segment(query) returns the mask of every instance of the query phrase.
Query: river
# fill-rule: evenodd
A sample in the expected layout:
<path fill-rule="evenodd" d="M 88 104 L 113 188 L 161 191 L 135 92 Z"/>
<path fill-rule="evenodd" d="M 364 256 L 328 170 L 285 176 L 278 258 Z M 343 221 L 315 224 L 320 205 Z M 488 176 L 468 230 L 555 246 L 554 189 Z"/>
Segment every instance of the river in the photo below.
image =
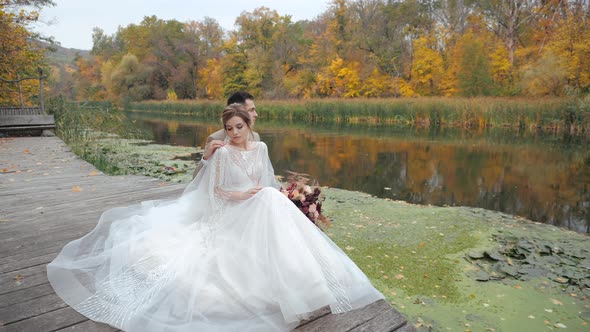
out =
<path fill-rule="evenodd" d="M 416 128 L 382 127 L 355 125 L 277 123 L 260 119 L 256 125 L 256 130 L 267 145 L 276 174 L 283 175 L 289 170 L 307 174 L 321 185 L 369 193 L 374 196 L 420 204 L 479 207 L 521 216 L 534 221 L 552 224 L 583 233 L 590 233 L 590 150 L 588 142 L 576 137 L 532 134 L 501 129 L 480 131 L 453 129 L 421 130 Z M 221 128 L 219 121 L 198 120 L 180 115 L 160 115 L 153 113 L 129 112 L 128 117 L 137 125 L 151 133 L 156 143 L 200 147 L 209 134 Z"/>

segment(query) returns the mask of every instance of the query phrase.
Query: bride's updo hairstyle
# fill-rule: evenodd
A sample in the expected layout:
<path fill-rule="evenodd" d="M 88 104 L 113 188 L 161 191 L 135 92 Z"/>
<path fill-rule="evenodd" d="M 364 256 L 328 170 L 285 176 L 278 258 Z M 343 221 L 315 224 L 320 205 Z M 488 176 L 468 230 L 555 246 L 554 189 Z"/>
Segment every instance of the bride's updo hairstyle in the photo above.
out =
<path fill-rule="evenodd" d="M 251 120 L 249 114 L 245 108 L 245 106 L 241 104 L 237 103 L 232 103 L 234 104 L 227 105 L 222 114 L 222 120 L 224 127 L 229 120 L 235 116 L 237 116 L 243 119 L 246 124 L 247 124 L 249 128 L 251 124 Z"/>
<path fill-rule="evenodd" d="M 227 106 L 226 106 L 222 114 L 222 119 L 224 130 L 227 122 L 232 118 L 236 116 L 240 117 L 247 125 L 250 132 L 250 137 L 253 138 L 253 135 L 251 127 L 251 120 L 248 112 L 243 104 L 233 103 Z"/>

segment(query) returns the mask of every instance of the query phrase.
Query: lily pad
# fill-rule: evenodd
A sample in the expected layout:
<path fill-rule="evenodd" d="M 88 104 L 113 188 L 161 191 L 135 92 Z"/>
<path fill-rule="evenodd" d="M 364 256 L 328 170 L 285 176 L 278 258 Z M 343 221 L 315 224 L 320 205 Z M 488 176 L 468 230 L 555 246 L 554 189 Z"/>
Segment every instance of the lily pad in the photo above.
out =
<path fill-rule="evenodd" d="M 470 252 L 466 255 L 470 258 L 475 259 L 480 259 L 484 258 L 484 253 L 482 252 Z"/>
<path fill-rule="evenodd" d="M 554 277 L 553 281 L 563 284 L 565 284 L 569 282 L 569 279 L 567 279 L 559 276 L 555 278 Z"/>
<path fill-rule="evenodd" d="M 590 323 L 590 311 L 585 311 L 581 313 L 580 313 L 579 317 L 586 321 L 589 321 Z"/>
<path fill-rule="evenodd" d="M 500 269 L 503 273 L 516 278 L 519 274 L 518 270 L 516 267 L 508 265 L 509 264 L 500 264 L 499 267 Z"/>
<path fill-rule="evenodd" d="M 489 274 L 485 271 L 481 270 L 479 271 L 472 271 L 468 273 L 469 276 L 474 279 L 478 281 L 489 281 L 491 278 L 490 274 Z"/>
<path fill-rule="evenodd" d="M 504 261 L 505 259 L 505 257 L 496 251 L 495 250 L 491 250 L 489 251 L 485 251 L 484 254 L 487 258 L 497 261 Z"/>

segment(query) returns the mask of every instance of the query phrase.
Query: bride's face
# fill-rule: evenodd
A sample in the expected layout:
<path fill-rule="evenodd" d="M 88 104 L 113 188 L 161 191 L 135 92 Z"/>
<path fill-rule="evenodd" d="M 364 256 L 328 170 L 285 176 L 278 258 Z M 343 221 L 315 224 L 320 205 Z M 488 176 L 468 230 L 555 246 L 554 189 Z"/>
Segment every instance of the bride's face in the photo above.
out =
<path fill-rule="evenodd" d="M 234 116 L 227 121 L 225 125 L 225 129 L 228 137 L 233 145 L 244 145 L 247 143 L 249 131 L 249 127 L 240 116 Z"/>

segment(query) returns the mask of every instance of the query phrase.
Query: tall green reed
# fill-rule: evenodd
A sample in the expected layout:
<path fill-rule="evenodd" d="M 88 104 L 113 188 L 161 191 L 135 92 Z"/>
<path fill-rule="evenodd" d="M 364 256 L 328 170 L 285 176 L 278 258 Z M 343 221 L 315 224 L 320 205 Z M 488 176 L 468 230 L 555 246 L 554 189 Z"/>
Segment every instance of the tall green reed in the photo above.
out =
<path fill-rule="evenodd" d="M 581 107 L 579 101 L 571 98 L 494 98 L 490 97 L 464 98 L 426 97 L 422 98 L 346 99 L 280 100 L 256 100 L 260 119 L 283 120 L 302 122 L 327 122 L 374 125 L 379 126 L 397 125 L 423 127 L 435 127 L 442 126 L 472 128 L 506 127 L 518 130 L 542 130 L 554 132 L 588 133 L 590 122 L 587 108 Z M 155 102 L 130 103 L 130 109 L 151 112 L 191 115 L 200 118 L 218 118 L 223 108 L 223 103 L 207 101 Z"/>

